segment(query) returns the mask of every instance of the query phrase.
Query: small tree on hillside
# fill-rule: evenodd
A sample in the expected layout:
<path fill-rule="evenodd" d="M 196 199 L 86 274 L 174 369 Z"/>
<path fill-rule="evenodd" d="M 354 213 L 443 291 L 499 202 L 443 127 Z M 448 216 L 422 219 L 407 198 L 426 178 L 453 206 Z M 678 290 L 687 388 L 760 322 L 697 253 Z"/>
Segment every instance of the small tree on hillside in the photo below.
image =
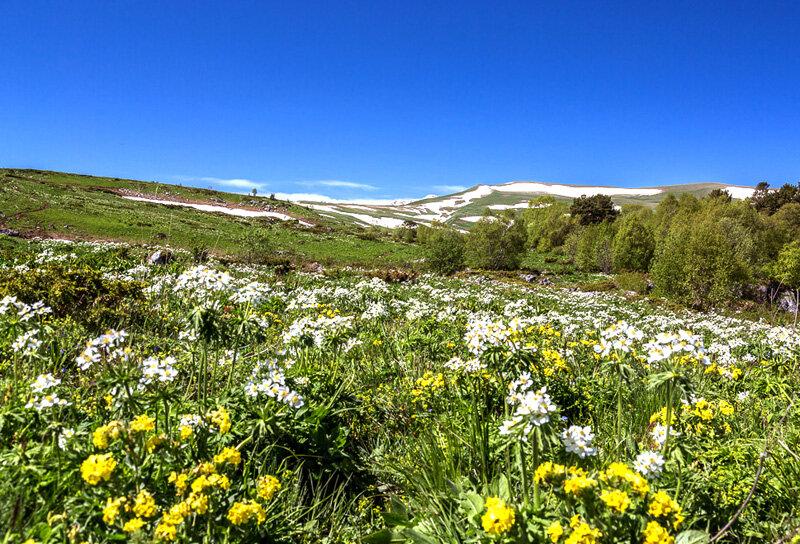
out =
<path fill-rule="evenodd" d="M 607 195 L 600 194 L 589 197 L 582 195 L 581 197 L 574 199 L 570 208 L 570 214 L 582 225 L 596 224 L 606 221 L 613 222 L 619 213 L 615 208 L 611 197 Z"/>
<path fill-rule="evenodd" d="M 626 270 L 646 272 L 649 268 L 655 248 L 655 240 L 652 232 L 637 215 L 631 214 L 622 217 L 618 223 L 618 230 L 614 238 L 613 250 L 615 267 L 620 270 Z"/>
<path fill-rule="evenodd" d="M 771 274 L 773 278 L 779 281 L 789 289 L 794 302 L 794 315 L 793 328 L 796 328 L 798 317 L 798 306 L 800 306 L 800 240 L 796 240 L 791 243 L 786 245 L 781 251 L 777 260 L 771 268 Z"/>
<path fill-rule="evenodd" d="M 449 275 L 464 268 L 464 256 L 465 240 L 462 234 L 450 228 L 442 226 L 426 227 L 420 229 L 423 233 L 420 237 L 427 249 L 426 253 L 425 264 L 428 270 L 442 274 Z"/>
<path fill-rule="evenodd" d="M 525 252 L 527 235 L 523 221 L 517 217 L 513 210 L 506 210 L 499 214 L 493 214 L 488 208 L 483 216 L 476 224 L 468 235 L 465 251 L 466 261 L 469 266 L 476 268 L 499 270 L 512 270 L 518 268 Z"/>

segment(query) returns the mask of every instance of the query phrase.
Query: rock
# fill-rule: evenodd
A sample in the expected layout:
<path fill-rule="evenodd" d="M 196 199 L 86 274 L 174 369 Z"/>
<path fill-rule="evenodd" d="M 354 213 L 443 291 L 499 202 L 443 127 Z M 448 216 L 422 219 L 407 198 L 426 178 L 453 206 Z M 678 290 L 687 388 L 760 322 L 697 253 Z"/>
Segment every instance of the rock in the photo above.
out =
<path fill-rule="evenodd" d="M 169 251 L 157 250 L 148 258 L 148 263 L 154 265 L 165 265 L 169 263 L 172 259 L 172 255 Z"/>
<path fill-rule="evenodd" d="M 10 229 L 4 228 L 0 228 L 0 235 L 12 237 L 18 237 L 21 235 L 18 231 Z"/>

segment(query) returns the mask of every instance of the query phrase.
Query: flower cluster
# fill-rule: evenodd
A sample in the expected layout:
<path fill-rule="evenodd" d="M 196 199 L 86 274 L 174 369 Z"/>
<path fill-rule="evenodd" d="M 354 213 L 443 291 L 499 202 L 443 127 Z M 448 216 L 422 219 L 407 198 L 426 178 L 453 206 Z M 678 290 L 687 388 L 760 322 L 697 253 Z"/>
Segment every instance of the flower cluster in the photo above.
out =
<path fill-rule="evenodd" d="M 508 507 L 504 501 L 498 497 L 488 497 L 485 503 L 486 511 L 481 519 L 483 529 L 488 533 L 492 535 L 498 535 L 506 532 L 513 527 L 515 520 L 515 512 L 512 508 Z"/>
<path fill-rule="evenodd" d="M 597 455 L 597 449 L 591 446 L 591 444 L 595 437 L 590 426 L 581 427 L 581 426 L 574 425 L 562 432 L 561 437 L 567 452 L 576 454 L 582 458 Z"/>
<path fill-rule="evenodd" d="M 91 485 L 96 485 L 102 480 L 108 481 L 116 466 L 116 462 L 113 457 L 112 453 L 97 455 L 91 455 L 81 464 L 81 473 L 84 480 Z"/>
<path fill-rule="evenodd" d="M 515 433 L 521 428 L 523 437 L 527 437 L 533 428 L 533 425 L 540 426 L 550 421 L 550 414 L 554 412 L 558 409 L 547 393 L 547 388 L 546 386 L 536 391 L 528 391 L 518 399 L 519 404 L 516 407 L 512 419 L 504 421 L 500 429 L 500 434 L 505 435 Z"/>
<path fill-rule="evenodd" d="M 110 329 L 100 336 L 91 340 L 86 343 L 82 352 L 74 361 L 82 371 L 86 371 L 95 363 L 99 362 L 104 355 L 113 358 L 121 358 L 127 360 L 130 356 L 130 351 L 119 349 L 115 350 L 116 347 L 123 343 L 128 334 L 127 332 Z"/>
<path fill-rule="evenodd" d="M 19 352 L 24 356 L 28 356 L 32 355 L 38 351 L 42 344 L 41 340 L 35 337 L 39 331 L 38 329 L 31 329 L 18 337 L 11 345 L 14 352 Z"/>
<path fill-rule="evenodd" d="M 271 398 L 297 409 L 301 408 L 305 403 L 303 397 L 298 393 L 290 388 L 286 384 L 286 378 L 283 372 L 274 360 L 257 363 L 251 373 L 248 381 L 244 388 L 246 396 L 255 397 L 264 394 Z"/>
<path fill-rule="evenodd" d="M 170 356 L 163 359 L 155 357 L 150 357 L 144 360 L 142 364 L 143 365 L 142 376 L 139 381 L 141 385 L 149 385 L 155 380 L 162 382 L 173 382 L 178 373 L 174 366 L 176 362 L 175 358 Z"/>

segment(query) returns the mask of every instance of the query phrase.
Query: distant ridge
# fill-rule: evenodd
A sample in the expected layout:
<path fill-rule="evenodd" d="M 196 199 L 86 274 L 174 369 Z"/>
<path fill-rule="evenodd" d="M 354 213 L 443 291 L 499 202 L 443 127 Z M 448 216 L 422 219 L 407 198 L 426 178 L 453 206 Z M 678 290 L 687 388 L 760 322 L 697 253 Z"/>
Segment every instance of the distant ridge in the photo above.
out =
<path fill-rule="evenodd" d="M 677 195 L 687 193 L 701 198 L 715 189 L 726 189 L 734 199 L 744 199 L 752 195 L 755 188 L 721 183 L 701 183 L 635 188 L 628 188 L 605 186 L 559 184 L 528 181 L 515 181 L 499 184 L 479 184 L 460 192 L 442 196 L 429 196 L 403 204 L 373 205 L 338 203 L 334 204 L 306 201 L 302 203 L 329 217 L 348 218 L 366 224 L 395 228 L 408 221 L 424 224 L 439 221 L 451 224 L 460 228 L 467 228 L 481 217 L 484 209 L 525 209 L 529 201 L 541 196 L 551 195 L 557 200 L 567 201 L 582 195 L 590 196 L 598 194 L 610 195 L 617 205 L 636 204 L 654 207 L 670 193 Z"/>

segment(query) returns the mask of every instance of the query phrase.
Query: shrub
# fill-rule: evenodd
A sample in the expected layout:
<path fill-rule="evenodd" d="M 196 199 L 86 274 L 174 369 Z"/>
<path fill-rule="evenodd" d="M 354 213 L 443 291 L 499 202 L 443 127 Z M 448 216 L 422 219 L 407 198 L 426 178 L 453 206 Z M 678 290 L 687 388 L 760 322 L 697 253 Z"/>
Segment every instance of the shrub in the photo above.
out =
<path fill-rule="evenodd" d="M 448 228 L 427 229 L 425 236 L 425 244 L 427 247 L 425 262 L 427 269 L 434 272 L 448 275 L 460 270 L 464 267 L 464 255 L 465 243 L 463 235 L 456 231 Z"/>
<path fill-rule="evenodd" d="M 515 216 L 513 210 L 507 210 L 500 214 L 495 215 L 487 210 L 483 218 L 479 220 L 468 235 L 465 251 L 466 261 L 468 265 L 475 268 L 497 270 L 512 270 L 518 268 L 525 251 L 525 246 L 527 238 L 523 221 Z"/>
<path fill-rule="evenodd" d="M 621 270 L 648 271 L 655 247 L 655 241 L 652 231 L 635 215 L 631 214 L 623 217 L 619 222 L 618 230 L 614 238 L 613 249 L 613 257 L 615 268 Z"/>
<path fill-rule="evenodd" d="M 643 274 L 635 272 L 627 272 L 618 274 L 613 281 L 619 289 L 625 291 L 631 291 L 640 294 L 645 294 L 648 290 L 648 282 L 646 276 Z"/>

